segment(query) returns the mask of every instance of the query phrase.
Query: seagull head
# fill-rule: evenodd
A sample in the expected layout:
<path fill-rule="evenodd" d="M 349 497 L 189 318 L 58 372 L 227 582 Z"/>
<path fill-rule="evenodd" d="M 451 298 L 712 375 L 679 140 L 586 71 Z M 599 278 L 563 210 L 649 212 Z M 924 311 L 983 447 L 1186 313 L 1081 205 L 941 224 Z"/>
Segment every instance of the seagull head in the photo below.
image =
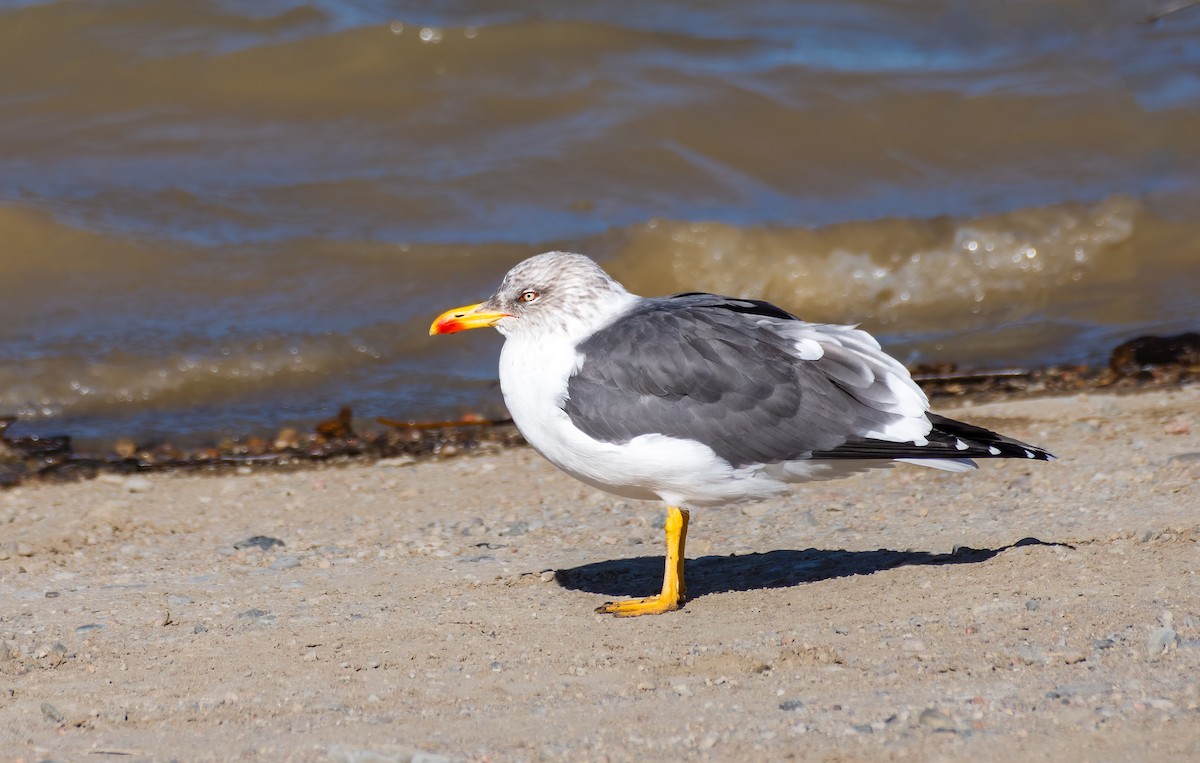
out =
<path fill-rule="evenodd" d="M 544 339 L 558 335 L 572 340 L 588 336 L 628 309 L 637 298 L 586 256 L 563 252 L 548 252 L 524 260 L 509 271 L 494 294 L 484 302 L 446 311 L 433 322 L 429 335 L 449 334 L 469 329 L 492 326 L 507 337 Z"/>

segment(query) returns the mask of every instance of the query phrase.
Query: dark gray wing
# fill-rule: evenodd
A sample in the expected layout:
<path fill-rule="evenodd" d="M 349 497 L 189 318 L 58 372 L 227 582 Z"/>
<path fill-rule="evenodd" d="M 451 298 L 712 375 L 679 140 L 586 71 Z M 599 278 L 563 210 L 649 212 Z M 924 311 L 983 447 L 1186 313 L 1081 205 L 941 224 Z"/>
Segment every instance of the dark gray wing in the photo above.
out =
<path fill-rule="evenodd" d="M 640 435 L 655 433 L 701 442 L 735 466 L 795 460 L 883 434 L 913 432 L 918 440 L 929 431 L 924 397 L 898 363 L 881 352 L 869 336 L 852 328 L 809 325 L 770 304 L 699 293 L 647 301 L 579 345 L 584 361 L 570 380 L 563 407 L 575 426 L 601 441 L 624 443 Z"/>

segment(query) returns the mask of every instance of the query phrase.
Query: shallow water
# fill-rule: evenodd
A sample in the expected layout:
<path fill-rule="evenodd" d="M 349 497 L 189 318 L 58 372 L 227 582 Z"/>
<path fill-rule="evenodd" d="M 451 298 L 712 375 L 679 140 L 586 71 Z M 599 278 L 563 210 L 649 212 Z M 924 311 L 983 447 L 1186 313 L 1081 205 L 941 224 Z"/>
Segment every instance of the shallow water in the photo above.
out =
<path fill-rule="evenodd" d="M 454 3 L 138 1 L 116 3 L 32 2 L 0 4 L 0 412 L 19 412 L 28 431 L 196 439 L 310 422 L 349 402 L 359 415 L 428 418 L 500 409 L 494 380 L 499 338 L 488 332 L 430 340 L 427 324 L 442 309 L 485 297 L 509 265 L 536 251 L 563 247 L 594 255 L 639 294 L 702 290 L 765 297 L 813 321 L 861 322 L 906 362 L 951 360 L 972 368 L 1102 360 L 1110 346 L 1133 335 L 1196 330 L 1200 314 L 1200 7 L 1144 24 L 1148 6 L 1140 1 L 723 3 Z"/>

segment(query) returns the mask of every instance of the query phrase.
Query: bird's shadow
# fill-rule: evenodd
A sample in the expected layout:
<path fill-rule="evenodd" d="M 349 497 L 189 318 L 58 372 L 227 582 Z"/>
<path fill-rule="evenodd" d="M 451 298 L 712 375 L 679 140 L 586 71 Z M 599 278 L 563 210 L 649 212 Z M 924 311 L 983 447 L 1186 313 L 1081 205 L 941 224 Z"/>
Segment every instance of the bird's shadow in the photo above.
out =
<path fill-rule="evenodd" d="M 1014 543 L 993 549 L 956 548 L 952 553 L 936 553 L 920 551 L 898 551 L 883 549 L 871 551 L 818 550 L 783 550 L 735 556 L 708 556 L 687 560 L 685 574 L 688 600 L 714 593 L 788 587 L 846 576 L 868 574 L 909 565 L 932 566 L 981 563 L 1009 549 L 1027 546 L 1071 546 L 1027 537 Z M 555 578 L 561 587 L 612 596 L 643 596 L 657 592 L 660 587 L 664 570 L 664 558 L 657 556 L 604 561 L 556 571 Z"/>

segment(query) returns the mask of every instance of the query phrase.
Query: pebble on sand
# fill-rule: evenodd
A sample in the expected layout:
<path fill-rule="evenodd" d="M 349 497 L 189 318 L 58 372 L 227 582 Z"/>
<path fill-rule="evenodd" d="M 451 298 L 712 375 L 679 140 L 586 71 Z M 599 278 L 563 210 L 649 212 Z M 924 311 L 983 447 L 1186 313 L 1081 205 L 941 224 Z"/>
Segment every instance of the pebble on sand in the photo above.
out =
<path fill-rule="evenodd" d="M 1169 435 L 1185 435 L 1190 434 L 1190 424 L 1188 420 L 1182 417 L 1178 417 L 1169 421 L 1164 424 L 1163 431 Z"/>
<path fill-rule="evenodd" d="M 276 546 L 284 547 L 285 543 L 280 539 L 268 536 L 256 535 L 244 540 L 233 543 L 233 548 L 237 550 L 241 550 L 249 548 L 257 548 L 263 551 L 267 551 Z"/>
<path fill-rule="evenodd" d="M 918 718 L 918 724 L 937 732 L 957 732 L 957 724 L 952 718 L 936 708 L 926 708 L 920 714 Z"/>
<path fill-rule="evenodd" d="M 1148 654 L 1153 657 L 1164 653 L 1179 641 L 1178 633 L 1172 628 L 1168 627 L 1162 627 L 1152 632 L 1147 640 L 1146 646 Z"/>
<path fill-rule="evenodd" d="M 49 721 L 56 726 L 62 726 L 65 722 L 65 716 L 56 708 L 48 702 L 42 702 L 40 708 L 43 716 Z"/>

